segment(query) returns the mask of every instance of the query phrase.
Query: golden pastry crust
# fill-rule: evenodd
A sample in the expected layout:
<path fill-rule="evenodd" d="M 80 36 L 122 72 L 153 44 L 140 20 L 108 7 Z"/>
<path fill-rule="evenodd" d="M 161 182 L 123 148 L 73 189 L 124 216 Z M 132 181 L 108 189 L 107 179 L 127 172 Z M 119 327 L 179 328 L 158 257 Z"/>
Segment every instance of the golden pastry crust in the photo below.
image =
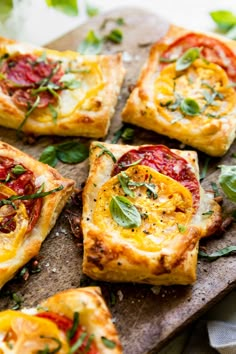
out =
<path fill-rule="evenodd" d="M 124 76 L 124 70 L 121 54 L 111 55 L 94 55 L 85 56 L 75 52 L 69 51 L 61 52 L 17 42 L 0 37 L 0 57 L 6 53 L 11 55 L 20 54 L 27 54 L 34 55 L 38 57 L 45 55 L 47 59 L 54 61 L 60 61 L 61 67 L 65 73 L 70 66 L 74 70 L 71 75 L 81 83 L 79 87 L 64 89 L 58 93 L 60 97 L 53 106 L 54 115 L 57 111 L 57 119 L 53 118 L 52 110 L 48 105 L 44 108 L 35 108 L 26 121 L 22 129 L 25 133 L 32 133 L 36 135 L 51 135 L 74 136 L 81 136 L 97 138 L 104 137 L 107 133 L 114 111 L 120 89 Z M 26 109 L 14 103 L 13 99 L 0 88 L 0 125 L 15 129 L 19 128 L 25 117 Z"/>
<path fill-rule="evenodd" d="M 175 40 L 191 32 L 184 29 L 172 25 L 166 35 L 158 42 L 152 46 L 149 57 L 142 70 L 139 79 L 124 108 L 122 114 L 123 121 L 148 129 L 153 130 L 168 137 L 177 139 L 184 143 L 194 147 L 213 156 L 220 156 L 226 153 L 235 138 L 236 124 L 235 116 L 236 114 L 236 94 L 234 89 L 230 85 L 229 79 L 225 71 L 219 66 L 215 64 L 205 62 L 201 59 L 196 60 L 189 68 L 181 72 L 176 72 L 176 63 L 170 64 L 162 70 L 159 61 L 162 54 Z M 180 107 L 173 109 L 168 102 L 176 103 L 177 99 L 177 94 L 183 98 L 191 98 L 198 102 L 200 110 L 198 114 L 194 115 L 189 115 L 182 112 Z M 226 39 L 219 36 L 206 34 L 209 37 L 216 38 L 235 52 L 235 42 Z M 207 103 L 207 99 L 212 93 L 210 86 L 216 88 L 217 92 L 221 93 L 212 105 Z"/>
<path fill-rule="evenodd" d="M 15 249 L 11 251 L 14 253 L 6 259 L 0 262 L 0 288 L 10 279 L 12 278 L 17 271 L 33 257 L 37 255 L 44 240 L 54 226 L 59 215 L 73 191 L 75 182 L 70 179 L 62 177 L 55 169 L 34 159 L 25 153 L 3 142 L 0 142 L 0 157 L 11 159 L 17 164 L 22 164 L 27 169 L 33 172 L 35 179 L 35 185 L 38 189 L 45 182 L 44 191 L 50 191 L 62 185 L 63 189 L 55 193 L 50 194 L 42 198 L 42 208 L 38 219 L 33 229 L 24 236 L 24 233 L 18 242 L 16 239 Z M 3 243 L 5 233 L 1 233 L 1 238 Z M 0 257 L 4 258 L 4 253 L 2 250 Z M 13 247 L 14 243 L 9 246 Z M 15 237 L 13 231 L 13 238 Z"/>
<path fill-rule="evenodd" d="M 168 177 L 161 175 L 151 168 L 139 165 L 127 168 L 126 173 L 135 181 L 145 172 L 147 180 L 151 175 L 153 184 L 160 179 L 157 193 L 161 200 L 167 195 L 170 200 L 180 194 L 182 199 L 180 203 L 173 201 L 178 209 L 183 209 L 184 213 L 175 213 L 174 220 L 171 212 L 172 204 L 163 208 L 159 202 L 146 197 L 141 188 L 139 190 L 141 201 L 136 197 L 134 204 L 139 208 L 144 206 L 149 219 L 143 220 L 140 227 L 125 229 L 117 225 L 109 213 L 107 205 L 113 195 L 121 194 L 118 187 L 117 176 L 111 178 L 114 163 L 110 155 L 105 153 L 101 155 L 101 149 L 94 141 L 91 146 L 90 163 L 90 173 L 83 194 L 83 208 L 82 227 L 84 238 L 84 249 L 83 272 L 92 278 L 107 281 L 128 281 L 144 283 L 168 285 L 175 284 L 190 284 L 196 280 L 196 269 L 198 242 L 200 238 L 212 234 L 219 226 L 221 222 L 221 212 L 220 207 L 213 199 L 213 194 L 206 193 L 200 188 L 200 205 L 196 213 L 193 209 L 191 193 L 179 183 Z M 197 154 L 193 151 L 187 151 L 173 150 L 173 152 L 186 159 L 198 178 Z M 102 143 L 117 159 L 130 150 L 138 147 L 126 145 L 117 145 Z M 141 233 L 144 227 L 151 231 L 151 235 Z M 181 224 L 185 225 L 182 231 L 177 229 Z M 151 224 L 156 219 L 154 228 Z M 161 215 L 158 210 L 163 211 Z M 141 215 L 144 209 L 140 211 Z"/>
<path fill-rule="evenodd" d="M 1 353 L 11 353 L 19 354 L 23 353 L 28 354 L 38 350 L 42 350 L 48 345 L 52 350 L 51 346 L 55 345 L 55 338 L 61 345 L 61 349 L 56 353 L 61 354 L 68 354 L 70 347 L 66 338 L 66 333 L 57 328 L 56 323 L 45 317 L 36 317 L 35 314 L 46 313 L 53 313 L 67 318 L 73 320 L 75 311 L 79 314 L 79 321 L 78 325 L 82 326 L 85 330 L 87 337 L 94 336 L 93 340 L 99 353 L 104 354 L 121 354 L 122 350 L 116 329 L 112 322 L 110 313 L 101 295 L 101 291 L 99 287 L 87 287 L 78 289 L 71 289 L 58 293 L 43 301 L 36 309 L 24 310 L 21 312 L 9 310 L 0 313 L 0 333 L 3 334 L 10 330 L 9 329 L 14 327 L 16 337 L 11 343 L 13 347 L 10 351 L 6 341 L 0 340 L 0 347 Z M 113 343 L 113 348 L 106 347 L 102 338 L 105 338 Z"/>

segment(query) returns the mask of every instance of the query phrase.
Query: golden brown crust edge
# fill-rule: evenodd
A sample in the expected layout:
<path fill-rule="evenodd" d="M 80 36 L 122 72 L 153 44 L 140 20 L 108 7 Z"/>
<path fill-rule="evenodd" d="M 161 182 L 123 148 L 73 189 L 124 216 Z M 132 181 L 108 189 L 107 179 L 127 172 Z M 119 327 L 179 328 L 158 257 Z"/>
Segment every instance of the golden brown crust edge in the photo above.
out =
<path fill-rule="evenodd" d="M 44 197 L 40 216 L 36 224 L 29 234 L 28 233 L 16 253 L 15 257 L 7 261 L 0 263 L 0 288 L 9 280 L 13 277 L 16 272 L 33 257 L 37 255 L 44 240 L 54 226 L 59 215 L 73 191 L 75 182 L 70 179 L 62 177 L 55 169 L 34 159 L 25 153 L 3 142 L 0 142 L 0 156 L 7 157 L 13 159 L 16 163 L 20 163 L 33 172 L 36 179 L 36 185 L 40 186 L 43 183 L 45 183 L 45 191 L 51 190 L 62 185 L 63 189 L 57 192 Z"/>

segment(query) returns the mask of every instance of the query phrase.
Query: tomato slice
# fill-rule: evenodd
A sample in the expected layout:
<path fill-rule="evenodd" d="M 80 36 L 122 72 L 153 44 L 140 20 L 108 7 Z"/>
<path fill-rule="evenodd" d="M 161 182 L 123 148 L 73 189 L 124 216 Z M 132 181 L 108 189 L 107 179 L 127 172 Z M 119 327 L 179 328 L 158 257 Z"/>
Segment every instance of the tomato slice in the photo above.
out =
<path fill-rule="evenodd" d="M 236 81 L 236 56 L 232 50 L 225 44 L 219 40 L 215 38 L 209 37 L 203 34 L 199 34 L 191 32 L 179 38 L 175 41 L 162 53 L 161 57 L 167 59 L 171 59 L 178 58 L 187 50 L 193 47 L 197 47 L 201 48 L 201 54 L 205 59 L 218 65 L 222 67 L 227 73 L 229 78 L 234 82 Z M 161 63 L 162 68 L 169 63 Z"/>
<path fill-rule="evenodd" d="M 66 334 L 67 331 L 71 329 L 73 325 L 73 321 L 65 316 L 52 312 L 41 312 L 43 313 L 39 313 L 35 316 L 48 319 L 55 323 L 58 327 L 61 330 Z M 86 352 L 88 354 L 99 354 L 98 349 L 97 351 L 96 345 L 94 341 L 89 342 L 89 348 L 86 348 L 89 338 L 89 336 L 86 336 L 83 343 L 75 353 L 75 354 L 80 353 Z M 80 338 L 81 334 L 85 333 L 85 331 L 81 325 L 79 325 L 73 337 L 70 342 L 70 345 L 72 345 Z"/>
<path fill-rule="evenodd" d="M 10 188 L 19 195 L 35 194 L 36 190 L 35 183 L 35 179 L 32 171 L 28 170 L 22 165 L 21 165 L 26 171 L 20 174 L 16 174 L 11 170 L 17 165 L 12 159 L 0 157 L 0 179 L 1 183 L 2 183 Z M 29 222 L 28 226 L 27 233 L 31 231 L 35 225 L 40 215 L 41 210 L 42 206 L 42 197 L 37 199 L 33 199 L 21 201 L 24 203 L 29 218 Z M 10 220 L 6 220 L 7 228 L 5 226 L 0 229 L 4 232 L 8 233 L 8 228 L 12 232 L 15 226 Z M 0 196 L 0 200 L 4 198 Z"/>
<path fill-rule="evenodd" d="M 129 151 L 122 156 L 120 158 L 114 166 L 112 174 L 113 176 L 128 168 L 132 163 L 138 162 L 137 164 L 148 166 L 167 176 L 172 178 L 179 182 L 188 189 L 192 193 L 193 201 L 193 207 L 197 210 L 199 205 L 200 199 L 200 186 L 198 181 L 194 173 L 189 165 L 185 159 L 172 152 L 169 148 L 163 145 L 158 145 L 154 146 L 147 146 L 141 147 L 137 149 L 133 149 Z"/>

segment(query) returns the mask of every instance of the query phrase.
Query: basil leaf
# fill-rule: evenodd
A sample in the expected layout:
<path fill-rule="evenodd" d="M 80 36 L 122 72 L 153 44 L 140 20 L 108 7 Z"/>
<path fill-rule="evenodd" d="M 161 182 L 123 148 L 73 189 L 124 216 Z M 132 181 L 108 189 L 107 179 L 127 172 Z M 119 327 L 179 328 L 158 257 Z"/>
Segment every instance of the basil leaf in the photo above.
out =
<path fill-rule="evenodd" d="M 77 16 L 79 13 L 78 9 L 77 0 L 46 0 L 47 5 L 51 7 L 54 7 L 55 9 L 60 11 L 70 16 Z"/>
<path fill-rule="evenodd" d="M 116 347 L 116 343 L 114 341 L 110 340 L 107 338 L 103 336 L 102 335 L 101 339 L 103 343 L 107 348 L 114 349 Z"/>
<path fill-rule="evenodd" d="M 126 168 L 137 165 L 144 159 L 142 158 L 141 158 L 137 160 L 132 163 L 128 164 L 126 164 L 122 162 L 119 164 L 118 163 L 119 168 L 124 169 L 122 168 Z"/>
<path fill-rule="evenodd" d="M 101 155 L 106 154 L 108 155 L 112 158 L 113 162 L 116 162 L 116 159 L 112 152 L 109 150 L 103 145 L 99 143 L 98 143 L 94 146 L 96 147 L 98 147 L 103 150 L 99 153 L 98 157 L 103 156 Z"/>
<path fill-rule="evenodd" d="M 63 185 L 61 185 L 58 187 L 54 189 L 44 192 L 41 191 L 43 184 L 38 191 L 36 193 L 27 195 L 13 195 L 8 198 L 9 199 L 4 199 L 0 200 L 0 206 L 3 201 L 3 205 L 5 200 L 6 201 L 23 200 L 29 200 L 41 198 L 51 194 L 59 191 L 63 189 L 64 188 Z"/>
<path fill-rule="evenodd" d="M 193 99 L 189 98 L 185 98 L 181 103 L 180 106 L 181 112 L 187 115 L 194 116 L 199 114 L 200 112 L 200 108 L 197 102 Z"/>
<path fill-rule="evenodd" d="M 132 128 L 127 128 L 129 127 L 125 128 L 122 134 L 121 135 L 122 139 L 127 140 L 133 140 L 134 136 L 134 129 Z"/>
<path fill-rule="evenodd" d="M 82 54 L 87 54 L 85 55 L 92 54 L 97 54 L 101 53 L 103 42 L 103 41 L 101 38 L 97 37 L 94 31 L 92 30 L 90 30 L 87 34 L 86 38 L 81 42 L 78 48 L 78 52 Z"/>
<path fill-rule="evenodd" d="M 223 165 L 219 166 L 221 168 L 221 172 L 218 180 L 220 185 L 222 189 L 225 194 L 231 201 L 236 202 L 236 166 L 230 166 Z"/>
<path fill-rule="evenodd" d="M 60 340 L 54 337 L 47 336 L 41 335 L 40 334 L 40 338 L 50 339 L 50 340 L 54 341 L 57 345 L 58 346 L 54 349 L 49 349 L 48 345 L 46 344 L 44 349 L 43 350 L 39 350 L 38 349 L 37 354 L 55 354 L 59 352 L 62 347 L 62 344 Z"/>
<path fill-rule="evenodd" d="M 226 34 L 226 36 L 230 39 L 235 40 L 236 38 L 236 25 L 232 27 Z"/>
<path fill-rule="evenodd" d="M 17 129 L 17 131 L 18 135 L 24 125 L 26 121 L 32 112 L 36 109 L 40 102 L 40 96 L 37 96 L 35 101 L 31 107 L 30 105 L 30 107 L 26 113 L 25 112 L 25 116 L 23 120 Z"/>
<path fill-rule="evenodd" d="M 56 155 L 59 160 L 65 163 L 78 163 L 83 161 L 88 158 L 89 152 L 88 147 L 81 143 L 73 141 L 69 141 L 57 145 L 55 146 L 56 150 Z"/>
<path fill-rule="evenodd" d="M 232 26 L 236 25 L 236 17 L 232 12 L 224 10 L 220 10 L 218 11 L 214 11 L 210 12 L 210 15 L 214 22 L 218 25 L 219 29 L 223 30 L 224 31 L 228 31 Z"/>
<path fill-rule="evenodd" d="M 11 170 L 11 172 L 17 175 L 20 175 L 24 173 L 25 171 L 26 173 L 26 169 L 21 165 L 15 165 Z"/>
<path fill-rule="evenodd" d="M 69 330 L 68 329 L 66 333 L 68 340 L 71 340 L 74 336 L 78 328 L 79 322 L 79 314 L 78 312 L 74 312 L 73 318 L 73 322 L 72 326 Z"/>
<path fill-rule="evenodd" d="M 10 14 L 10 13 L 13 9 L 13 0 L 5 0 L 0 2 L 0 20 L 3 22 L 7 19 Z"/>
<path fill-rule="evenodd" d="M 43 151 L 39 159 L 39 161 L 49 165 L 53 167 L 55 167 L 58 161 L 57 155 L 57 151 L 55 147 L 56 146 L 47 146 Z"/>
<path fill-rule="evenodd" d="M 129 185 L 128 185 L 130 180 L 128 176 L 125 172 L 122 172 L 117 176 L 121 186 L 125 194 L 133 198 L 135 197 L 135 195 L 133 191 L 129 189 Z"/>
<path fill-rule="evenodd" d="M 21 305 L 23 301 L 22 297 L 18 294 L 16 293 L 12 293 L 12 299 L 13 299 L 15 303 L 12 307 L 13 310 L 17 310 L 20 309 Z"/>
<path fill-rule="evenodd" d="M 97 15 L 98 15 L 99 11 L 99 9 L 95 7 L 88 3 L 86 3 L 86 12 L 89 17 L 93 17 Z"/>
<path fill-rule="evenodd" d="M 170 58 L 160 57 L 159 60 L 159 62 L 164 63 L 171 63 L 176 62 L 177 58 Z"/>
<path fill-rule="evenodd" d="M 48 105 L 48 106 L 52 115 L 53 121 L 55 125 L 57 120 L 58 114 L 53 105 L 51 104 Z"/>
<path fill-rule="evenodd" d="M 72 89 L 80 88 L 81 86 L 81 81 L 75 79 L 75 75 L 71 73 L 66 73 L 68 74 L 64 74 L 60 79 L 60 83 L 61 82 L 64 84 L 65 88 Z"/>
<path fill-rule="evenodd" d="M 201 214 L 204 216 L 210 216 L 215 212 L 213 210 L 210 210 Z"/>
<path fill-rule="evenodd" d="M 186 226 L 185 226 L 181 224 L 177 224 L 178 229 L 180 233 L 184 233 L 186 230 L 187 229 Z"/>
<path fill-rule="evenodd" d="M 125 228 L 130 228 L 139 227 L 141 224 L 141 218 L 140 214 L 134 205 L 126 198 L 122 196 L 113 196 L 110 203 L 110 212 L 112 217 L 117 224 Z"/>
<path fill-rule="evenodd" d="M 216 197 L 220 196 L 220 193 L 216 183 L 215 182 L 211 182 L 211 186 L 214 193 L 214 197 Z"/>
<path fill-rule="evenodd" d="M 200 49 L 198 48 L 190 48 L 177 60 L 176 65 L 176 71 L 181 71 L 187 69 L 196 59 L 200 57 Z"/>
<path fill-rule="evenodd" d="M 199 251 L 199 255 L 200 257 L 210 261 L 213 261 L 220 257 L 227 256 L 235 252 L 236 252 L 236 246 L 232 245 L 233 246 L 229 246 L 222 249 L 214 252 L 210 254 L 208 254 L 202 251 Z"/>
<path fill-rule="evenodd" d="M 205 160 L 205 162 L 202 170 L 200 176 L 200 180 L 203 180 L 206 176 L 208 168 L 209 162 L 210 162 L 210 158 L 208 156 Z"/>
<path fill-rule="evenodd" d="M 111 30 L 109 34 L 105 36 L 105 39 L 113 42 L 114 43 L 118 44 L 122 42 L 123 38 L 123 34 L 121 30 L 117 28 L 116 28 L 112 30 Z"/>

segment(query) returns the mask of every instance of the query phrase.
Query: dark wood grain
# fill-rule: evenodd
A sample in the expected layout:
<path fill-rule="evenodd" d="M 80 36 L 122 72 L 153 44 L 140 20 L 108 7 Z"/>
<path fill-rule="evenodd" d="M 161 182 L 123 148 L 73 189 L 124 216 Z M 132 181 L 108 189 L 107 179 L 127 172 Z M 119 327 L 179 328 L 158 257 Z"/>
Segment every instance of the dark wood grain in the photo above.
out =
<path fill-rule="evenodd" d="M 112 284 L 97 282 L 102 288 L 103 293 L 111 309 L 126 354 L 156 353 L 166 341 L 218 301 L 236 285 L 236 258 L 232 256 L 227 258 L 223 258 L 211 263 L 199 260 L 198 265 L 198 280 L 194 286 L 181 286 L 161 287 L 159 294 L 154 294 L 151 286 L 132 284 Z M 71 203 L 66 206 L 54 228 L 43 245 L 38 258 L 41 272 L 36 274 L 32 274 L 27 281 L 16 278 L 4 287 L 0 301 L 0 308 L 6 308 L 13 305 L 9 292 L 16 292 L 24 298 L 24 306 L 34 305 L 44 298 L 49 296 L 58 291 L 72 287 L 94 284 L 94 282 L 82 274 L 81 268 L 82 258 L 82 248 L 79 240 L 74 237 L 70 229 L 67 217 L 67 210 L 72 210 L 77 213 L 76 209 Z M 113 120 L 106 141 L 110 141 L 114 133 L 121 125 L 120 112 L 129 94 L 129 87 L 135 84 L 140 69 L 148 54 L 151 43 L 159 39 L 168 30 L 168 23 L 164 20 L 155 15 L 136 9 L 123 8 L 95 18 L 86 24 L 48 45 L 48 47 L 63 50 L 71 49 L 75 50 L 90 28 L 98 31 L 105 18 L 123 18 L 126 24 L 121 27 L 124 34 L 124 39 L 121 45 L 107 44 L 104 48 L 104 53 L 112 53 L 125 50 L 130 56 L 130 62 L 125 63 L 127 74 Z M 51 143 L 66 140 L 62 138 L 42 137 L 37 139 L 29 144 L 29 140 L 17 140 L 15 131 L 1 128 L 0 133 L 1 140 L 5 141 L 38 158 L 44 147 Z M 180 148 L 180 143 L 157 134 L 140 128 L 135 128 L 135 138 L 132 144 L 137 145 L 147 143 L 163 143 L 172 148 Z M 63 175 L 75 179 L 79 188 L 85 180 L 88 172 L 88 161 L 75 165 L 58 164 L 58 169 Z M 211 190 L 210 181 L 216 182 L 218 177 L 217 164 L 234 164 L 231 154 L 236 150 L 235 143 L 226 156 L 221 159 L 211 158 L 207 179 L 203 181 L 203 186 Z M 235 243 L 235 234 L 236 228 L 234 224 L 220 237 L 216 237 L 203 242 L 209 252 Z M 224 202 L 224 215 L 230 214 L 235 207 L 231 204 Z M 105 34 L 114 26 L 114 22 L 110 22 L 101 34 Z M 206 155 L 199 153 L 199 159 L 202 166 L 206 160 Z M 89 140 L 79 139 L 89 144 Z"/>

